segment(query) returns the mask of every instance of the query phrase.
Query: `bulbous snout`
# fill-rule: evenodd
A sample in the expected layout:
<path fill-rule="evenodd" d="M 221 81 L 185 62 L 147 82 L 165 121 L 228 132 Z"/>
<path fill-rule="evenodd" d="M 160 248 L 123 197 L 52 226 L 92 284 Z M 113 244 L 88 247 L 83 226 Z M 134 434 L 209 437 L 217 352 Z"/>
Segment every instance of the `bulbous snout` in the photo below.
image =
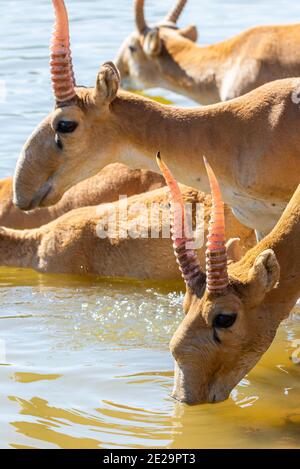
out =
<path fill-rule="evenodd" d="M 232 390 L 237 383 L 235 379 L 235 373 L 230 370 L 229 374 L 224 366 L 224 356 L 220 352 L 219 344 L 214 343 L 209 334 L 208 329 L 204 327 L 196 332 L 194 328 L 189 328 L 188 315 L 185 320 L 181 325 L 173 337 L 170 344 L 170 349 L 175 361 L 173 398 L 180 402 L 188 405 L 209 404 L 219 403 L 228 399 Z"/>
<path fill-rule="evenodd" d="M 13 202 L 18 208 L 24 211 L 31 210 L 41 205 L 42 203 L 50 193 L 52 189 L 52 180 L 53 174 L 57 171 L 60 161 L 55 144 L 54 133 L 51 127 L 49 118 L 47 118 L 33 133 L 26 142 L 19 157 L 16 167 L 13 183 Z"/>
<path fill-rule="evenodd" d="M 43 172 L 41 168 L 38 168 L 29 151 L 24 150 L 21 154 L 17 164 L 13 181 L 13 202 L 15 206 L 24 211 L 29 211 L 41 205 L 44 200 L 52 190 L 51 175 L 48 171 Z"/>
<path fill-rule="evenodd" d="M 121 81 L 121 87 L 125 90 L 129 91 L 142 89 L 141 84 L 136 83 L 133 72 L 131 73 L 129 69 L 129 61 L 126 57 L 126 55 L 121 52 L 114 62 L 120 73 Z M 136 67 L 136 71 L 138 71 L 138 67 Z"/>
<path fill-rule="evenodd" d="M 127 79 L 129 75 L 129 71 L 128 67 L 123 59 L 122 54 L 121 52 L 117 57 L 114 62 L 120 74 L 121 78 L 121 84 L 123 84 L 122 82 Z"/>
<path fill-rule="evenodd" d="M 214 381 L 213 377 L 209 380 L 201 373 L 199 375 L 199 367 L 193 369 L 189 367 L 186 367 L 176 362 L 174 376 L 174 386 L 172 394 L 172 397 L 179 402 L 188 405 L 213 404 L 222 402 L 228 399 L 232 389 L 226 388 L 224 384 L 221 384 Z"/>
<path fill-rule="evenodd" d="M 51 180 L 48 180 L 43 184 L 34 192 L 28 188 L 29 191 L 19 190 L 19 183 L 18 172 L 14 178 L 13 193 L 13 202 L 16 207 L 23 211 L 29 211 L 34 209 L 42 205 L 42 203 L 46 198 L 51 191 L 52 187 Z"/>
<path fill-rule="evenodd" d="M 123 82 L 126 82 L 129 78 L 130 74 L 129 67 L 129 63 L 130 45 L 129 40 L 125 40 L 118 52 L 117 55 L 114 60 L 114 64 L 115 64 L 120 74 L 121 80 L 121 85 L 124 89 Z"/>
<path fill-rule="evenodd" d="M 133 36 L 134 38 L 133 44 L 131 38 L 125 41 L 115 59 L 114 62 L 120 73 L 121 81 L 121 87 L 126 90 L 143 90 L 152 87 L 153 78 L 149 78 L 152 76 L 152 71 L 151 60 L 149 63 L 138 39 Z"/>

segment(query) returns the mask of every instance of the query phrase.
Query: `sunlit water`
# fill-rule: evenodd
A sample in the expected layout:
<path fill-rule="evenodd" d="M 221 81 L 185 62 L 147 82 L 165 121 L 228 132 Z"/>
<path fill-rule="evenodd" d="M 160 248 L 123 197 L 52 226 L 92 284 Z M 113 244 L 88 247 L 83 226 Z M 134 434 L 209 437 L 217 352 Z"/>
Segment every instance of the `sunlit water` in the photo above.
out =
<path fill-rule="evenodd" d="M 182 316 L 182 295 L 171 286 L 114 284 L 88 279 L 39 275 L 29 271 L 0 269 L 0 447 L 5 448 L 62 448 L 167 447 L 171 448 L 198 447 L 299 447 L 300 425 L 300 367 L 297 349 L 300 345 L 300 315 L 295 314 L 281 327 L 274 345 L 255 369 L 234 391 L 230 400 L 220 405 L 188 408 L 177 404 L 171 399 L 173 361 L 168 350 L 168 343 Z M 32 129 L 52 107 L 48 67 L 48 42 L 52 24 L 51 0 L 18 0 L 12 1 L 0 0 L 0 85 L 6 82 L 6 100 L 0 87 L 0 178 L 12 174 L 19 150 Z M 122 40 L 132 29 L 132 0 L 69 0 L 74 61 L 79 83 L 93 84 L 100 63 L 113 59 Z M 244 1 L 191 0 L 181 23 L 196 22 L 200 32 L 200 40 L 203 44 L 218 41 L 256 24 L 300 21 L 300 4 L 293 1 Z M 171 1 L 148 0 L 149 19 L 158 20 L 165 14 Z M 161 90 L 153 90 L 153 94 L 162 96 L 182 105 L 192 104 L 183 98 Z"/>

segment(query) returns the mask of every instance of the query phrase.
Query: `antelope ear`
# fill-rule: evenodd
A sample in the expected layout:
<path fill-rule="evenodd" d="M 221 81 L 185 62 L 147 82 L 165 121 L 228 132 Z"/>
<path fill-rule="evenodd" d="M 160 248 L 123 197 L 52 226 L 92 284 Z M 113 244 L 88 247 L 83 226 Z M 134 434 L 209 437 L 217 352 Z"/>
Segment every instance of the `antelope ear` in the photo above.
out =
<path fill-rule="evenodd" d="M 162 47 L 162 41 L 159 34 L 159 29 L 157 28 L 153 28 L 152 30 L 147 33 L 144 39 L 143 45 L 143 49 L 146 55 L 150 56 L 151 57 L 157 57 L 161 53 Z"/>
<path fill-rule="evenodd" d="M 253 297 L 254 302 L 258 302 L 262 301 L 265 295 L 272 290 L 276 286 L 279 281 L 280 277 L 280 267 L 275 254 L 273 250 L 269 249 L 261 253 L 256 259 L 253 266 L 250 270 L 248 276 L 248 287 L 250 287 L 250 296 L 254 296 Z"/>
<path fill-rule="evenodd" d="M 107 62 L 101 66 L 100 70 L 98 74 L 97 79 L 94 95 L 95 95 L 95 100 L 98 105 L 110 104 L 115 98 L 117 94 L 120 84 L 120 74 L 116 66 L 111 62 Z"/>
<path fill-rule="evenodd" d="M 237 262 L 242 258 L 242 254 L 240 244 L 240 238 L 231 238 L 226 244 L 228 263 L 232 263 Z"/>
<path fill-rule="evenodd" d="M 197 42 L 198 38 L 198 31 L 196 26 L 192 25 L 187 27 L 186 28 L 180 29 L 177 31 L 181 36 L 194 42 Z"/>

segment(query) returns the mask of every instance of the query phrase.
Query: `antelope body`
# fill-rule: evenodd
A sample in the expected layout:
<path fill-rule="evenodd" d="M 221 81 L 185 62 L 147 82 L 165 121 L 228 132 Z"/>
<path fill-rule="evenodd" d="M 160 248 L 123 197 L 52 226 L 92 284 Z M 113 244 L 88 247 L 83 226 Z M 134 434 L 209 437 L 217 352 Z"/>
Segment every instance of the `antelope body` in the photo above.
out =
<path fill-rule="evenodd" d="M 99 205 L 105 203 L 117 201 L 121 195 L 128 197 L 153 190 L 165 186 L 164 178 L 158 174 L 151 171 L 139 170 L 133 170 L 124 165 L 119 163 L 115 163 L 107 166 L 95 176 L 87 179 L 76 185 L 66 192 L 60 201 L 56 204 L 50 207 L 44 208 L 38 208 L 29 212 L 20 211 L 13 203 L 13 182 L 11 177 L 4 180 L 0 180 L 0 226 L 17 229 L 27 229 L 36 228 L 49 223 L 66 213 L 74 209 L 83 207 Z"/>
<path fill-rule="evenodd" d="M 104 277 L 118 277 L 142 280 L 178 280 L 180 277 L 173 253 L 171 239 L 162 236 L 169 224 L 168 191 L 165 186 L 157 189 L 128 198 L 128 208 L 125 209 L 122 200 L 111 203 L 104 203 L 98 206 L 84 207 L 72 210 L 40 228 L 22 231 L 5 228 L 0 228 L 0 266 L 31 268 L 43 273 L 90 275 L 98 275 Z M 228 230 L 228 237 L 241 239 L 243 252 L 256 243 L 253 232 L 240 225 L 227 207 L 226 214 Z M 205 222 L 209 219 L 211 204 L 211 197 L 187 187 L 181 186 L 185 202 L 194 204 L 199 203 L 204 205 Z M 157 238 L 150 238 L 152 205 L 162 205 L 162 216 L 159 220 Z M 100 238 L 100 230 L 112 219 L 116 220 L 115 229 L 104 238 Z M 106 183 L 106 194 L 102 187 L 100 193 L 102 200 L 109 199 L 112 193 L 110 185 Z M 110 178 L 116 194 L 122 189 L 122 179 L 119 185 L 113 174 Z M 125 216 L 129 218 L 125 228 L 130 227 L 130 233 L 124 237 L 121 221 Z M 204 266 L 205 248 L 199 250 L 199 260 Z M 232 242 L 232 255 L 234 255 L 236 248 Z M 136 179 L 136 175 L 132 174 L 132 180 Z M 159 175 L 156 179 L 162 184 Z M 150 237 L 144 237 L 145 232 Z"/>
<path fill-rule="evenodd" d="M 116 60 L 116 64 L 120 71 L 122 79 L 122 87 L 129 89 L 145 89 L 155 87 L 162 87 L 186 96 L 202 104 L 209 104 L 228 100 L 242 95 L 266 83 L 274 80 L 300 76 L 300 24 L 277 26 L 261 26 L 250 29 L 228 40 L 212 45 L 203 47 L 196 44 L 197 32 L 196 27 L 191 27 L 181 30 L 176 25 L 179 16 L 187 0 L 178 1 L 179 10 L 171 22 L 166 21 L 154 26 L 148 26 L 144 16 L 144 0 L 135 0 L 135 11 L 136 31 L 127 38 L 121 48 Z"/>
<path fill-rule="evenodd" d="M 109 163 L 120 161 L 134 168 L 141 167 L 155 169 L 153 154 L 160 148 L 168 164 L 177 178 L 184 183 L 207 192 L 209 188 L 201 155 L 205 155 L 210 159 L 221 182 L 225 202 L 233 209 L 235 214 L 243 224 L 263 234 L 267 233 L 274 227 L 299 181 L 300 155 L 300 135 L 299 131 L 300 109 L 292 100 L 292 94 L 300 85 L 300 79 L 288 79 L 268 84 L 236 100 L 196 110 L 176 109 L 161 105 L 131 94 L 119 92 L 112 101 L 98 107 L 94 99 L 95 90 L 77 88 L 78 104 L 59 108 L 42 123 L 38 131 L 29 139 L 20 157 L 15 176 L 14 187 L 14 202 L 19 208 L 27 210 L 35 207 L 56 204 L 68 188 L 95 174 Z M 79 122 L 77 129 L 70 135 L 60 134 L 55 128 L 57 122 L 67 120 Z M 112 87 L 114 78 L 110 66 L 105 66 L 100 73 L 108 76 L 108 83 Z M 57 147 L 55 140 L 57 133 L 63 142 L 63 150 Z M 87 101 L 91 104 L 83 106 Z"/>

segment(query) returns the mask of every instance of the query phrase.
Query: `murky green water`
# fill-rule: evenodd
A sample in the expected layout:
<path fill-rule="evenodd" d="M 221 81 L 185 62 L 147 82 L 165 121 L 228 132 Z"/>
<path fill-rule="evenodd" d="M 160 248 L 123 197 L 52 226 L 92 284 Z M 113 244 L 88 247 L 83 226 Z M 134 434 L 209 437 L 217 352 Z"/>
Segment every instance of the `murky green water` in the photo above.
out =
<path fill-rule="evenodd" d="M 0 276 L 0 448 L 61 448 L 168 447 L 175 448 L 194 447 L 300 447 L 300 365 L 297 359 L 300 342 L 300 316 L 296 314 L 281 327 L 273 347 L 255 369 L 234 391 L 230 400 L 220 405 L 188 408 L 177 404 L 170 398 L 173 363 L 168 350 L 168 343 L 181 318 L 182 295 L 171 286 L 112 283 L 91 279 L 39 275 L 34 272 L 2 268 Z M 27 136 L 52 106 L 48 68 L 48 41 L 52 25 L 51 0 L 14 0 L 8 1 L 0 0 L 0 80 L 6 80 L 7 102 L 0 102 L 0 178 L 12 173 L 18 153 Z M 114 57 L 121 41 L 132 28 L 132 0 L 69 0 L 74 60 L 79 83 L 92 84 L 101 63 Z M 290 1 L 242 1 L 190 0 L 190 5 L 181 22 L 196 22 L 200 31 L 200 40 L 203 44 L 220 40 L 254 24 L 300 21 L 300 4 Z M 171 1 L 148 0 L 149 18 L 158 19 L 164 15 Z M 181 105 L 190 105 L 185 99 L 160 90 L 152 91 Z"/>

